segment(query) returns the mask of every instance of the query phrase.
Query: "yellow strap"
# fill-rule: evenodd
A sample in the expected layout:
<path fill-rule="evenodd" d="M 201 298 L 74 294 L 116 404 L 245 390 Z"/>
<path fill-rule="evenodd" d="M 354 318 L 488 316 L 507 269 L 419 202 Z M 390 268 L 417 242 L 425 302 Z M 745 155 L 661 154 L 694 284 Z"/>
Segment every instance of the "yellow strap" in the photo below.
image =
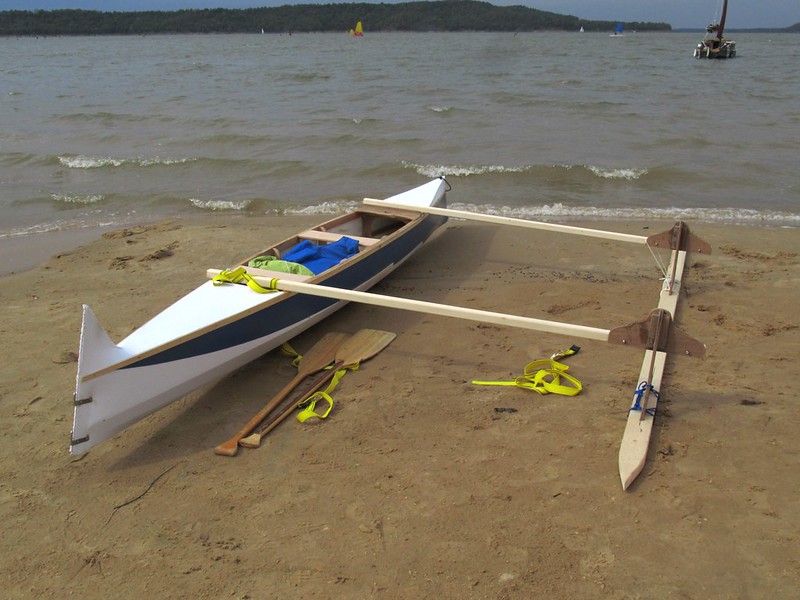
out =
<path fill-rule="evenodd" d="M 289 342 L 286 342 L 281 345 L 281 351 L 285 354 L 293 358 L 292 365 L 293 367 L 298 368 L 299 364 L 302 359 L 302 355 L 301 355 L 291 346 Z"/>
<path fill-rule="evenodd" d="M 233 270 L 224 270 L 212 278 L 213 285 L 218 286 L 227 283 L 245 283 L 249 288 L 258 293 L 271 293 L 278 290 L 273 286 L 269 288 L 264 288 L 253 279 L 246 271 L 245 267 L 241 266 Z"/>
<path fill-rule="evenodd" d="M 552 393 L 569 396 L 576 396 L 582 389 L 582 385 L 578 379 L 566 373 L 569 366 L 551 359 L 541 359 L 530 362 L 525 368 L 523 376 L 511 381 L 485 381 L 473 380 L 472 383 L 476 385 L 507 386 L 515 386 L 534 391 L 540 394 Z M 566 381 L 569 385 L 562 383 L 562 379 Z"/>
<path fill-rule="evenodd" d="M 316 392 L 301 402 L 298 406 L 303 409 L 297 416 L 298 421 L 302 423 L 313 417 L 323 419 L 327 417 L 330 413 L 334 403 L 331 394 L 338 384 L 340 379 L 345 375 L 348 370 L 358 370 L 358 362 L 351 366 L 346 366 L 336 372 L 332 380 L 324 391 L 320 391 Z M 322 399 L 328 403 L 327 409 L 321 413 L 315 412 L 316 403 Z"/>
<path fill-rule="evenodd" d="M 297 416 L 298 422 L 303 423 L 310 418 L 316 418 L 323 419 L 327 417 L 333 408 L 333 400 L 331 396 L 325 392 L 317 392 L 312 396 L 310 397 L 311 401 L 307 407 L 300 412 Z M 328 401 L 328 407 L 324 412 L 320 413 L 315 412 L 316 402 L 323 400 Z"/>
<path fill-rule="evenodd" d="M 550 356 L 550 359 L 554 360 L 558 360 L 575 354 L 580 351 L 580 347 L 576 345 L 572 345 L 570 348 L 559 352 L 557 352 Z"/>

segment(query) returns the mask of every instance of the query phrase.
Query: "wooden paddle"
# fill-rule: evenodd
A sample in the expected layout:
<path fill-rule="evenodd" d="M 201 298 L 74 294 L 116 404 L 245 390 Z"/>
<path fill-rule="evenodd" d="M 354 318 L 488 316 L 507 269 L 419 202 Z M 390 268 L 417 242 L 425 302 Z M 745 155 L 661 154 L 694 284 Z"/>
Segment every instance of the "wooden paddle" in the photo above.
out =
<path fill-rule="evenodd" d="M 303 355 L 298 365 L 298 374 L 268 402 L 260 411 L 249 420 L 246 425 L 231 438 L 215 448 L 215 454 L 223 456 L 235 456 L 238 450 L 238 444 L 239 440 L 250 434 L 269 413 L 277 406 L 307 377 L 323 369 L 336 359 L 338 349 L 349 336 L 343 333 L 328 333 L 319 340 L 307 353 Z"/>
<path fill-rule="evenodd" d="M 335 375 L 338 370 L 367 360 L 375 356 L 391 343 L 397 335 L 393 333 L 369 329 L 362 329 L 347 340 L 336 350 L 334 365 L 330 370 L 316 380 L 299 401 L 287 404 L 265 420 L 256 432 L 239 440 L 239 445 L 248 448 L 258 448 L 263 437 L 287 417 L 306 398 L 325 386 Z"/>

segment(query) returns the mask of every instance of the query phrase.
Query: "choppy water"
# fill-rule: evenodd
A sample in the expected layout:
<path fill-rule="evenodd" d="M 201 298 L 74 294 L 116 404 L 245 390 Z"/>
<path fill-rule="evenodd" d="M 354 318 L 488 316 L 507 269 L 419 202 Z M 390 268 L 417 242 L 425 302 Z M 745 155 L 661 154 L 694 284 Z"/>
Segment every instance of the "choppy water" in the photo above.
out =
<path fill-rule="evenodd" d="M 213 212 L 252 215 L 341 211 L 367 196 L 387 196 L 444 173 L 452 184 L 451 205 L 535 218 L 648 218 L 656 216 L 797 226 L 800 222 L 800 35 L 736 35 L 740 56 L 730 61 L 696 61 L 690 56 L 699 34 L 627 34 L 618 40 L 605 34 L 551 33 L 368 34 L 361 39 L 335 34 L 109 37 L 0 39 L 0 234 Z"/>

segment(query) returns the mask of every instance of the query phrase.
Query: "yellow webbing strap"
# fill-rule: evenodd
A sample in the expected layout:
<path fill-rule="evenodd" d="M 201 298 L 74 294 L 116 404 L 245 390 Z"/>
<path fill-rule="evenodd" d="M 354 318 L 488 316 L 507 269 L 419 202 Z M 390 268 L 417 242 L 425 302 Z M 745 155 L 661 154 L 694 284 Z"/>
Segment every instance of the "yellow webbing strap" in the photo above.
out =
<path fill-rule="evenodd" d="M 233 270 L 224 270 L 212 278 L 212 282 L 214 286 L 222 285 L 226 283 L 245 283 L 252 290 L 259 293 L 271 293 L 277 291 L 277 287 L 265 288 L 256 282 L 246 271 L 245 267 L 239 267 Z"/>
<path fill-rule="evenodd" d="M 551 393 L 569 396 L 576 396 L 582 389 L 582 385 L 578 379 L 566 373 L 569 366 L 552 359 L 540 359 L 527 364 L 524 370 L 524 375 L 512 381 L 483 381 L 473 380 L 471 384 L 480 385 L 503 386 L 515 386 L 532 390 L 540 394 L 546 394 Z M 562 383 L 563 379 L 567 384 Z"/>
<path fill-rule="evenodd" d="M 281 345 L 281 351 L 285 354 L 293 358 L 292 365 L 293 367 L 298 368 L 299 364 L 302 359 L 302 355 L 301 355 L 293 348 L 289 342 L 286 342 Z"/>
<path fill-rule="evenodd" d="M 298 407 L 303 409 L 297 416 L 298 421 L 303 423 L 310 418 L 315 418 L 324 419 L 330 414 L 334 403 L 331 394 L 337 386 L 341 378 L 345 375 L 348 370 L 358 370 L 359 362 L 353 365 L 345 366 L 337 371 L 328 386 L 325 390 L 316 392 L 300 403 Z M 316 403 L 322 400 L 326 401 L 328 405 L 326 409 L 320 413 L 315 412 Z"/>

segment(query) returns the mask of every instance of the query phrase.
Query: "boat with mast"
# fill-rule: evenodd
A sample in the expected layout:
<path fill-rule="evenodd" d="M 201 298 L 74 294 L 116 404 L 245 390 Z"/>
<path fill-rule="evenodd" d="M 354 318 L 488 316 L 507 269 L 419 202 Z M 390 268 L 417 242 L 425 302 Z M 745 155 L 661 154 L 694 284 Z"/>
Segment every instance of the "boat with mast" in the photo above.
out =
<path fill-rule="evenodd" d="M 727 14 L 728 0 L 723 0 L 722 9 L 719 23 L 710 23 L 706 29 L 706 34 L 702 42 L 698 43 L 694 50 L 693 55 L 696 58 L 714 58 L 718 59 L 733 58 L 736 56 L 736 42 L 724 37 L 724 31 Z"/>

